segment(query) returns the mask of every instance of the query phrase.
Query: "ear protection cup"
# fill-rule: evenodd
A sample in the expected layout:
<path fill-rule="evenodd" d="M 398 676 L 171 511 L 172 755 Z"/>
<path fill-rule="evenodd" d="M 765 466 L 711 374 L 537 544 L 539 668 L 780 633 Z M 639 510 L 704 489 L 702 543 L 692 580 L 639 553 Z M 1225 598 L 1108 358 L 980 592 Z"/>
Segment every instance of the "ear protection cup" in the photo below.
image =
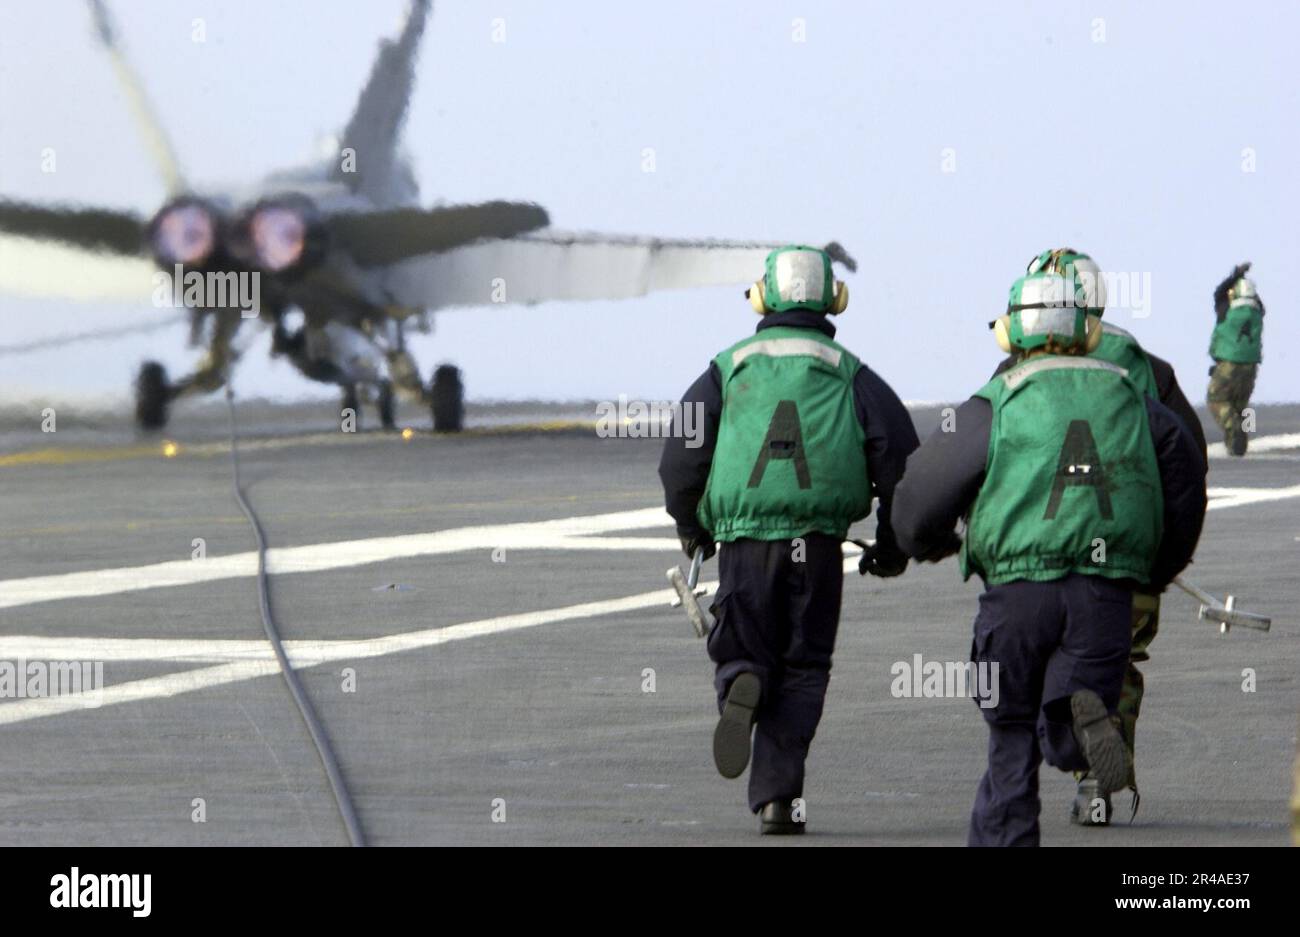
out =
<path fill-rule="evenodd" d="M 849 297 L 848 285 L 838 280 L 834 282 L 832 300 L 825 313 L 831 315 L 837 315 L 843 312 L 847 308 Z M 753 310 L 760 315 L 765 315 L 770 312 L 765 301 L 765 280 L 759 279 L 745 292 Z"/>
<path fill-rule="evenodd" d="M 832 302 L 827 312 L 831 315 L 838 315 L 845 311 L 848 304 L 849 292 L 847 284 L 840 281 L 835 281 L 834 286 L 834 294 Z"/>
<path fill-rule="evenodd" d="M 1086 321 L 1087 336 L 1086 345 L 1086 354 L 1092 354 L 1098 348 L 1103 335 L 1103 330 L 1101 320 L 1098 316 L 1088 315 Z"/>
<path fill-rule="evenodd" d="M 1013 352 L 1013 348 L 1010 340 L 1009 333 L 1010 315 L 1004 315 L 995 320 L 994 328 L 994 337 L 1000 349 L 1004 352 L 1009 354 Z"/>

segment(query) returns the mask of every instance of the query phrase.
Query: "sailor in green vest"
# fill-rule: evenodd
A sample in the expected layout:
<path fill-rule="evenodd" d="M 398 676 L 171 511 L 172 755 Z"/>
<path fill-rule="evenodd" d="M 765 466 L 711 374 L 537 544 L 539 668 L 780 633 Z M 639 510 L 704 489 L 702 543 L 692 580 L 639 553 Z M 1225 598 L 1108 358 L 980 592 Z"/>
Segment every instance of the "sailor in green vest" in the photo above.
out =
<path fill-rule="evenodd" d="M 1132 334 L 1103 320 L 1097 346 L 1089 355 L 1126 369 L 1129 379 L 1146 394 L 1160 401 L 1180 418 L 1193 437 L 1204 459 L 1206 452 L 1206 439 L 1198 416 L 1180 388 L 1171 364 L 1144 349 Z M 1159 629 L 1160 595 L 1144 587 L 1134 590 L 1132 622 L 1132 648 L 1119 703 L 1120 727 L 1131 757 L 1135 755 L 1135 730 L 1144 694 L 1144 677 L 1135 665 L 1150 660 L 1148 649 Z M 1085 312 L 1100 319 L 1104 314 L 1107 298 L 1104 276 L 1091 256 L 1070 247 L 1040 252 L 1027 266 L 1026 274 L 1042 272 L 1077 278 L 1085 297 Z M 1096 779 L 1085 774 L 1078 779 L 1078 788 L 1070 813 L 1071 821 L 1082 826 L 1108 826 L 1112 814 L 1110 797 L 1099 794 Z M 999 374 L 1018 363 L 1024 355 L 1015 347 L 994 373 Z M 1128 785 L 1134 792 L 1133 806 L 1136 813 L 1138 799 L 1135 769 Z M 1102 810 L 1088 809 L 1100 799 Z"/>
<path fill-rule="evenodd" d="M 1252 264 L 1246 262 L 1237 266 L 1229 276 L 1217 286 L 1214 295 L 1216 322 L 1209 353 L 1215 363 L 1211 368 L 1207 400 L 1211 414 L 1224 433 L 1226 449 L 1234 456 L 1243 456 L 1247 450 L 1249 431 L 1253 429 L 1253 421 L 1242 418 L 1253 392 L 1262 355 L 1262 328 L 1265 309 L 1252 281 L 1245 276 Z"/>
<path fill-rule="evenodd" d="M 842 544 L 851 524 L 868 516 L 874 498 L 879 500 L 875 542 L 864 552 L 859 571 L 882 577 L 901 575 L 908 561 L 895 542 L 889 519 L 894 486 L 918 441 L 908 412 L 888 385 L 834 339 L 835 329 L 828 316 L 844 311 L 848 288 L 833 278 L 831 258 L 822 250 L 794 245 L 768 254 L 764 276 L 745 294 L 761 317 L 755 334 L 722 351 L 685 393 L 681 406 L 701 413 L 702 436 L 692 440 L 669 434 L 659 468 L 668 507 L 688 557 L 703 549 L 708 556 L 720 542 L 718 591 L 712 609 L 716 623 L 708 638 L 720 714 L 713 741 L 714 764 L 725 778 L 739 777 L 752 759 L 747 798 L 764 834 L 802 834 L 807 811 L 802 799 L 806 756 L 821 716 L 839 619 L 843 576 Z"/>
<path fill-rule="evenodd" d="M 1088 772 L 1100 795 L 1090 809 L 1103 811 L 1102 797 L 1128 784 L 1132 763 L 1115 715 L 1130 654 L 1133 593 L 1143 587 L 1158 594 L 1190 561 L 1205 511 L 1204 465 L 1191 434 L 1174 413 L 1140 389 L 1119 366 L 1088 355 L 1101 341 L 1100 318 L 1087 313 L 1088 299 L 1076 278 L 1039 270 L 1014 282 L 1005 314 L 990 324 L 1003 351 L 1019 350 L 1023 359 L 990 381 L 911 457 L 896 492 L 892 518 L 900 546 L 914 558 L 941 558 L 959 520 L 967 518 L 960 561 L 963 576 L 979 575 L 985 585 L 974 627 L 972 662 L 989 674 L 998 665 L 997 704 L 980 706 L 989 728 L 988 767 L 977 791 L 967 838 L 970 845 L 1038 845 L 1038 769 L 1042 761 L 1066 771 Z"/>

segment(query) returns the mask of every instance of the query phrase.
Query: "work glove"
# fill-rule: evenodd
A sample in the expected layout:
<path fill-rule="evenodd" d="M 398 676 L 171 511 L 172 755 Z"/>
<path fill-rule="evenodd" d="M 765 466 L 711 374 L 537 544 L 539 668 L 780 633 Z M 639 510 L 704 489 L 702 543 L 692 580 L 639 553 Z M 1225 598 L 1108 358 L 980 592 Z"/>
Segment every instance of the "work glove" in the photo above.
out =
<path fill-rule="evenodd" d="M 871 575 L 882 578 L 891 578 L 902 574 L 907 567 L 909 557 L 895 546 L 886 546 L 878 542 L 874 544 L 863 545 L 863 553 L 859 563 L 859 575 Z"/>
<path fill-rule="evenodd" d="M 949 531 L 945 537 L 937 545 L 921 556 L 917 557 L 919 561 L 937 563 L 948 557 L 957 554 L 962 548 L 962 539 L 953 531 Z"/>
<path fill-rule="evenodd" d="M 710 535 L 704 531 L 689 535 L 679 533 L 679 541 L 684 552 L 689 559 L 693 559 L 697 549 L 703 549 L 706 561 L 716 554 L 716 546 Z"/>

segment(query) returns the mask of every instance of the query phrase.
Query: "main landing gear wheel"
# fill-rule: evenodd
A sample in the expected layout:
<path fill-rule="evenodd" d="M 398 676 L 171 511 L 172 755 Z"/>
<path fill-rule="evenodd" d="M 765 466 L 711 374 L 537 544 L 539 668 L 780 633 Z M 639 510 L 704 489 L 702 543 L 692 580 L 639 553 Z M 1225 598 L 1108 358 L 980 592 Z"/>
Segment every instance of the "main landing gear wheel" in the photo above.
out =
<path fill-rule="evenodd" d="M 165 368 L 157 362 L 149 361 L 142 365 L 136 380 L 135 389 L 135 414 L 137 423 L 141 429 L 149 432 L 161 430 L 167 424 L 172 393 Z"/>
<path fill-rule="evenodd" d="M 451 365 L 442 365 L 436 368 L 432 381 L 430 396 L 434 431 L 442 433 L 458 432 L 463 429 L 464 413 L 463 385 L 461 381 L 459 369 Z"/>
<path fill-rule="evenodd" d="M 386 430 L 391 430 L 395 428 L 395 401 L 392 383 L 385 380 L 379 387 L 377 406 L 382 428 Z"/>

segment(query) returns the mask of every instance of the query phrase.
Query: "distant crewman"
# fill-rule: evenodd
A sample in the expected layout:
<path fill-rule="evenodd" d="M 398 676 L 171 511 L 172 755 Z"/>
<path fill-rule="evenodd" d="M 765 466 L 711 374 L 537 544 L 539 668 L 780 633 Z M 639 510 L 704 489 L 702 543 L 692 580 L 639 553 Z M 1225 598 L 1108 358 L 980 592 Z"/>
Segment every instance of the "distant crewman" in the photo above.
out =
<path fill-rule="evenodd" d="M 1211 414 L 1224 433 L 1226 449 L 1233 455 L 1244 456 L 1248 445 L 1248 428 L 1243 416 L 1253 392 L 1262 355 L 1262 328 L 1265 309 L 1253 282 L 1245 276 L 1251 266 L 1249 261 L 1238 265 L 1214 290 L 1216 321 L 1209 353 L 1215 363 L 1210 369 L 1207 401 Z"/>
<path fill-rule="evenodd" d="M 1146 395 L 1156 398 L 1178 416 L 1194 438 L 1204 460 L 1206 456 L 1206 440 L 1198 415 L 1180 388 L 1173 369 L 1169 363 L 1142 348 L 1135 337 L 1123 329 L 1103 321 L 1097 347 L 1088 355 L 1125 368 L 1129 379 Z M 1119 703 L 1120 727 L 1131 757 L 1135 757 L 1135 730 L 1144 694 L 1144 677 L 1135 665 L 1149 660 L 1148 648 L 1159 630 L 1160 594 L 1142 586 L 1133 592 L 1132 649 Z M 1100 318 L 1104 315 L 1106 296 L 1104 276 L 1091 256 L 1071 248 L 1042 251 L 1028 263 L 1027 274 L 1042 272 L 1077 278 L 1085 297 L 1085 313 Z M 1096 780 L 1084 774 L 1079 780 L 1077 793 L 1070 812 L 1071 821 L 1083 826 L 1108 825 L 1112 816 L 1110 797 L 1099 795 Z M 1018 363 L 1024 355 L 1014 347 L 1012 352 L 998 367 L 995 376 Z M 1136 771 L 1127 786 L 1134 790 L 1134 812 L 1138 801 Z M 1088 809 L 1101 798 L 1103 810 Z"/>
<path fill-rule="evenodd" d="M 894 486 L 918 440 L 908 412 L 889 385 L 833 339 L 836 331 L 828 317 L 845 310 L 848 287 L 833 279 L 831 258 L 822 250 L 793 245 L 768 254 L 764 276 L 745 293 L 761 320 L 754 335 L 719 353 L 683 397 L 682 408 L 696 408 L 704 434 L 693 440 L 670 434 L 658 469 L 686 556 L 702 549 L 710 557 L 720 542 L 718 591 L 712 609 L 717 622 L 708 638 L 720 714 L 713 741 L 714 762 L 724 778 L 740 777 L 753 756 L 747 798 L 764 834 L 798 834 L 804 831 L 803 791 L 806 755 L 821 717 L 840 614 L 843 574 L 842 543 L 852 523 L 869 515 L 873 497 L 879 499 L 875 542 L 863 554 L 860 571 L 885 578 L 904 573 L 908 558 L 897 548 L 889 518 Z"/>
<path fill-rule="evenodd" d="M 1088 299 L 1075 278 L 1039 270 L 1014 282 L 1005 314 L 990 324 L 1003 351 L 1018 351 L 1022 360 L 990 381 L 909 459 L 905 476 L 896 489 L 892 518 L 900 546 L 913 557 L 936 560 L 952 552 L 955 524 L 968 518 L 960 562 L 964 577 L 977 573 L 985 583 L 975 624 L 971 658 L 976 667 L 999 667 L 997 704 L 981 710 L 989 727 L 988 767 L 977 791 L 967 839 L 970 845 L 1038 845 L 1038 769 L 1042 759 L 1061 770 L 1086 772 L 1096 782 L 1098 797 L 1090 809 L 1103 812 L 1105 796 L 1129 783 L 1132 767 L 1117 711 L 1132 647 L 1133 593 L 1139 587 L 1158 593 L 1189 563 L 1205 512 L 1205 467 L 1194 438 L 1175 414 L 1128 379 L 1123 369 L 1093 356 L 1102 337 L 1100 317 L 1087 314 Z"/>

